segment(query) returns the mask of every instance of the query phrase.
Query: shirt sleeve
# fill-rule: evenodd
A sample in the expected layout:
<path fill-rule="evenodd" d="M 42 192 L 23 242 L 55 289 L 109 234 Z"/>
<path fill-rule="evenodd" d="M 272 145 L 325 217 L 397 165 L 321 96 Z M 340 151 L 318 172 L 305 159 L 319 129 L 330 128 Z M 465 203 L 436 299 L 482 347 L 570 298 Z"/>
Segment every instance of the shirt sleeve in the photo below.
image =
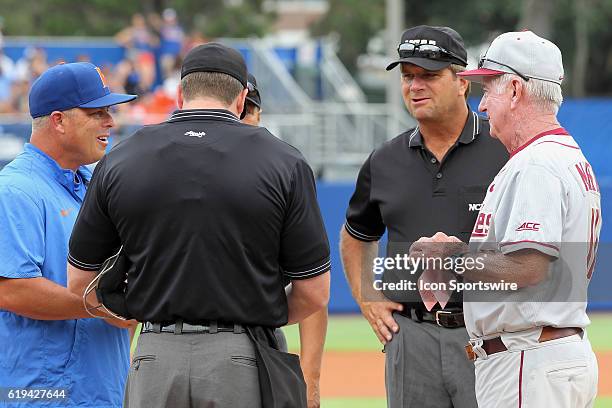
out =
<path fill-rule="evenodd" d="M 505 254 L 524 249 L 534 249 L 551 256 L 559 257 L 559 245 L 562 238 L 563 220 L 566 209 L 564 203 L 564 187 L 562 181 L 549 170 L 539 165 L 529 165 L 515 176 L 506 192 L 507 197 L 502 198 L 502 205 L 498 208 L 494 219 L 495 236 L 499 237 L 499 244 L 501 251 Z"/>
<path fill-rule="evenodd" d="M 327 236 L 317 200 L 315 182 L 312 171 L 304 160 L 299 160 L 292 173 L 291 188 L 288 199 L 288 205 L 283 226 L 281 240 L 280 264 L 286 277 L 292 280 L 311 278 L 330 270 L 330 250 Z"/>
<path fill-rule="evenodd" d="M 106 259 L 115 253 L 121 245 L 117 231 L 108 213 L 106 182 L 106 156 L 98 164 L 95 169 L 71 236 L 69 246 L 68 262 L 75 267 L 84 270 L 97 271 Z"/>
<path fill-rule="evenodd" d="M 357 180 L 355 190 L 350 200 L 346 216 L 345 229 L 349 235 L 358 240 L 367 242 L 378 241 L 384 233 L 386 228 L 382 220 L 378 204 L 371 199 L 372 182 L 371 169 L 372 153 L 368 158 L 360 170 Z"/>
<path fill-rule="evenodd" d="M 45 259 L 44 212 L 29 195 L 17 188 L 6 186 L 0 189 L 0 258 L 2 262 L 0 269 L 0 276 L 6 278 L 27 278 L 42 277 L 41 269 Z"/>

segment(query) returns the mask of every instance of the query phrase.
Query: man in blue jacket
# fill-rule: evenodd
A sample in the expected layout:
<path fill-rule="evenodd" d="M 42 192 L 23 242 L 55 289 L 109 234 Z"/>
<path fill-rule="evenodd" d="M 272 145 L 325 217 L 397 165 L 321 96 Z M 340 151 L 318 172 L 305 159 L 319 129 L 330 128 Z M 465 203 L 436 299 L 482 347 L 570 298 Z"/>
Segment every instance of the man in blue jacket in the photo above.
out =
<path fill-rule="evenodd" d="M 0 329 L 0 407 L 20 407 L 35 404 L 39 407 L 63 406 L 120 407 L 129 364 L 129 335 L 125 325 L 114 319 L 93 319 L 84 308 L 82 299 L 67 289 L 66 261 L 68 241 L 91 176 L 85 165 L 99 161 L 108 145 L 109 131 L 115 125 L 107 107 L 132 100 L 137 96 L 111 93 L 99 68 L 89 63 L 59 64 L 46 71 L 32 86 L 29 97 L 30 113 L 33 119 L 30 143 L 26 144 L 23 152 L 0 172 Z"/>

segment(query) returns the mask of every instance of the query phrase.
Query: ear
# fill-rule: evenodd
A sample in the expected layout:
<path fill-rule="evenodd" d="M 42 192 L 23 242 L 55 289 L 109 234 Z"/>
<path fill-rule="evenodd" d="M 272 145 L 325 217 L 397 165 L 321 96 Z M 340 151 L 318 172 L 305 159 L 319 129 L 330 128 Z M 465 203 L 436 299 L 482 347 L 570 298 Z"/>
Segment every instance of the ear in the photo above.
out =
<path fill-rule="evenodd" d="M 179 109 L 182 109 L 184 102 L 181 83 L 177 86 L 177 105 Z"/>
<path fill-rule="evenodd" d="M 248 89 L 246 87 L 238 96 L 236 100 L 236 111 L 239 117 L 241 117 L 241 115 L 246 106 L 246 97 L 248 93 Z"/>
<path fill-rule="evenodd" d="M 50 126 L 58 132 L 64 134 L 66 131 L 65 126 L 66 116 L 63 112 L 57 111 L 53 111 L 49 116 Z"/>
<path fill-rule="evenodd" d="M 458 77 L 458 78 L 460 82 L 459 88 L 461 97 L 465 97 L 465 94 L 470 84 L 470 83 L 468 80 L 461 77 Z"/>
<path fill-rule="evenodd" d="M 512 79 L 509 84 L 510 90 L 512 92 L 511 99 L 511 106 L 510 104 L 511 109 L 515 109 L 519 101 L 523 99 L 524 95 L 524 85 L 520 80 L 516 79 Z"/>

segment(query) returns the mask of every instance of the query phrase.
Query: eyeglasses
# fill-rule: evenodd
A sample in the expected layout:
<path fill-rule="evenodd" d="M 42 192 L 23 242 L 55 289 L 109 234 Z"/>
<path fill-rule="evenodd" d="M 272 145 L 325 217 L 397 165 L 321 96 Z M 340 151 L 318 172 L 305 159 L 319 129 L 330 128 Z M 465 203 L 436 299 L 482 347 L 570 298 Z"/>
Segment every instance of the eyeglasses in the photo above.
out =
<path fill-rule="evenodd" d="M 508 68 L 524 80 L 529 82 L 529 78 L 512 67 L 506 64 L 490 59 L 486 58 L 486 56 L 484 56 L 480 58 L 478 66 L 479 69 L 483 67 L 483 66 L 486 61 L 491 62 L 504 67 Z"/>
<path fill-rule="evenodd" d="M 421 57 L 431 59 L 438 59 L 452 57 L 466 64 L 468 63 L 461 57 L 439 46 L 431 44 L 424 44 L 402 43 L 398 47 L 398 51 L 400 58 L 405 58 L 413 56 Z"/>

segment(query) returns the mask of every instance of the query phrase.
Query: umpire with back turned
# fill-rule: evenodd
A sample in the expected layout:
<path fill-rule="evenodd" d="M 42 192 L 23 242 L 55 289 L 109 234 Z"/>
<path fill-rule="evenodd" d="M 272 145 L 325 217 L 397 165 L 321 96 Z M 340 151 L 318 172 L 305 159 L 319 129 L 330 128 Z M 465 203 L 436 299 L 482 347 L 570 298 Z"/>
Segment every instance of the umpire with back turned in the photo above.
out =
<path fill-rule="evenodd" d="M 467 243 L 488 185 L 507 159 L 507 153 L 499 142 L 489 137 L 489 123 L 470 110 L 466 102 L 469 83 L 456 75 L 467 66 L 467 55 L 461 35 L 447 27 L 418 26 L 404 31 L 398 49 L 399 58 L 388 66 L 387 71 L 400 65 L 402 95 L 406 106 L 418 125 L 382 145 L 371 154 L 360 170 L 355 191 L 350 201 L 345 225 L 341 233 L 341 250 L 344 267 L 353 295 L 386 351 L 386 389 L 389 408 L 475 408 L 474 366 L 465 359 L 464 346 L 468 339 L 463 320 L 461 297 L 455 294 L 444 310 L 438 306 L 428 312 L 417 290 L 411 293 L 391 292 L 367 294 L 371 288 L 372 259 L 376 256 L 379 240 L 387 229 L 388 235 L 387 258 L 408 253 L 409 243 L 439 231 L 446 231 Z M 398 277 L 389 269 L 382 280 L 393 283 Z"/>
<path fill-rule="evenodd" d="M 299 152 L 264 129 L 242 124 L 239 120 L 247 93 L 247 68 L 239 52 L 214 42 L 193 48 L 184 60 L 178 92 L 179 109 L 164 123 L 143 128 L 117 146 L 98 165 L 71 238 L 69 252 L 69 272 L 73 290 L 80 293 L 105 260 L 121 248 L 128 263 L 126 303 L 130 316 L 144 323 L 128 380 L 125 402 L 128 407 L 261 407 L 266 389 L 258 373 L 259 349 L 252 340 L 254 328 L 265 330 L 300 321 L 327 304 L 329 293 L 329 246 L 317 202 L 312 171 Z M 293 282 L 285 293 L 284 276 Z"/>

